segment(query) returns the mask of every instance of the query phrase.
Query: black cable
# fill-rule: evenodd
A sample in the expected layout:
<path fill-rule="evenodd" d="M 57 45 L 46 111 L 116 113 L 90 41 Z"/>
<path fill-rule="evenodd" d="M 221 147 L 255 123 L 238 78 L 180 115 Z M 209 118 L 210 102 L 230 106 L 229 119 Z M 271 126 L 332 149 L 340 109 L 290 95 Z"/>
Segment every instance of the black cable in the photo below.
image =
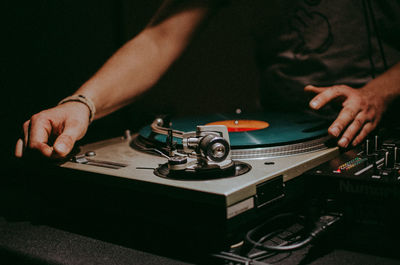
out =
<path fill-rule="evenodd" d="M 258 243 L 262 243 L 268 239 L 269 238 L 271 238 L 275 236 L 284 231 L 284 229 L 278 229 L 280 230 L 276 230 L 269 233 L 260 238 L 257 242 Z"/>
<path fill-rule="evenodd" d="M 372 56 L 372 47 L 371 36 L 371 32 L 369 22 L 368 13 L 366 5 L 365 0 L 362 0 L 363 10 L 363 11 L 365 22 L 367 32 L 368 48 L 368 55 L 370 63 L 371 68 L 371 72 L 370 74 L 373 79 L 375 78 L 375 72 L 376 70 L 374 62 Z"/>
<path fill-rule="evenodd" d="M 252 233 L 248 233 L 247 235 L 246 233 L 246 239 L 250 244 L 254 245 L 254 247 L 270 251 L 279 252 L 290 251 L 294 250 L 299 249 L 307 245 L 311 242 L 313 238 L 310 236 L 299 242 L 294 244 L 288 245 L 280 245 L 274 246 L 258 243 L 250 238 L 252 237 Z"/>
<path fill-rule="evenodd" d="M 261 243 L 272 235 L 276 234 L 283 229 L 281 229 L 269 232 L 268 234 L 263 236 L 257 240 L 252 239 L 267 227 L 269 227 L 273 222 L 284 219 L 292 218 L 296 218 L 296 217 L 301 219 L 301 217 L 293 213 L 285 213 L 273 217 L 267 220 L 267 221 L 253 229 L 248 232 L 245 237 L 245 240 L 252 245 L 257 248 L 263 249 L 265 250 L 278 252 L 279 251 L 289 251 L 300 248 L 306 245 L 313 239 L 309 237 L 299 242 L 289 245 L 284 245 L 270 246 Z"/>
<path fill-rule="evenodd" d="M 370 15 L 371 15 L 372 23 L 376 35 L 381 56 L 384 66 L 384 68 L 385 72 L 388 68 L 386 58 L 383 47 L 382 42 L 377 24 L 376 23 L 375 15 L 373 10 L 372 5 L 370 0 L 367 0 L 367 3 Z"/>
<path fill-rule="evenodd" d="M 255 239 L 256 235 L 260 234 L 266 227 L 271 227 L 273 223 L 278 220 L 284 222 L 280 219 L 292 218 L 296 218 L 300 219 L 304 222 L 304 217 L 297 215 L 293 213 L 285 213 L 273 217 L 267 220 L 267 221 L 253 229 L 248 232 L 245 237 L 246 242 L 257 248 L 269 251 L 278 252 L 282 252 L 295 250 L 306 246 L 312 241 L 322 235 L 327 229 L 335 224 L 340 220 L 341 220 L 342 214 L 334 213 L 324 215 L 319 217 L 319 219 L 315 222 L 314 227 L 308 235 L 304 238 L 288 245 L 279 245 L 273 246 L 260 243 L 270 236 L 275 234 L 283 229 L 271 231 L 266 235 L 257 240 Z"/>

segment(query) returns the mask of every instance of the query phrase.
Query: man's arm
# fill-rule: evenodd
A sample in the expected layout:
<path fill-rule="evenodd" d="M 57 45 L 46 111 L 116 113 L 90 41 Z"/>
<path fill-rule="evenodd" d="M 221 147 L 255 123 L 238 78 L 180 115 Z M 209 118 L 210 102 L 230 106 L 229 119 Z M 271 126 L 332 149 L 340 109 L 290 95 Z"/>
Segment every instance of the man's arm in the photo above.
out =
<path fill-rule="evenodd" d="M 167 70 L 172 63 L 177 59 L 186 47 L 195 30 L 206 15 L 208 7 L 195 1 L 166 1 L 151 22 L 142 32 L 116 52 L 94 76 L 80 88 L 79 88 L 75 94 L 81 94 L 92 99 L 96 106 L 98 119 L 130 103 L 135 97 L 154 85 Z"/>
<path fill-rule="evenodd" d="M 83 96 L 93 101 L 97 111 L 95 118 L 100 118 L 130 103 L 139 95 L 153 86 L 185 49 L 196 29 L 206 16 L 210 5 L 204 0 L 190 1 L 166 0 L 162 6 L 145 29 L 121 48 L 102 66 L 98 72 L 73 94 Z M 46 157 L 65 157 L 72 149 L 75 142 L 83 137 L 89 124 L 89 108 L 80 102 L 68 102 L 58 106 L 33 115 L 31 119 L 25 122 L 23 126 L 24 136 L 16 143 L 15 156 L 21 157 L 25 148 L 35 149 L 41 152 Z M 48 141 L 51 137 L 56 137 L 53 147 Z"/>
<path fill-rule="evenodd" d="M 387 107 L 393 100 L 400 95 L 400 63 L 397 63 L 387 71 L 371 81 L 363 87 L 359 89 L 355 89 L 344 85 L 337 85 L 330 87 L 317 87 L 310 85 L 305 87 L 305 91 L 310 91 L 318 93 L 310 102 L 310 107 L 317 110 L 336 98 L 343 98 L 342 109 L 337 118 L 328 129 L 329 134 L 335 137 L 341 137 L 337 144 L 342 147 L 347 147 L 350 143 L 354 146 L 362 142 L 371 131 L 375 129 Z"/>

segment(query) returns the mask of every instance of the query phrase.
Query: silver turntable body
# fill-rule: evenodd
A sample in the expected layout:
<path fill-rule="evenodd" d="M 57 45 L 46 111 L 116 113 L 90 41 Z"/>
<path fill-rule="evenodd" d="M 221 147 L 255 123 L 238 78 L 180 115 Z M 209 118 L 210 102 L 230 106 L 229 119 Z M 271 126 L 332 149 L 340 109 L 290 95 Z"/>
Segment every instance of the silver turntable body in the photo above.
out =
<path fill-rule="evenodd" d="M 153 154 L 132 147 L 132 141 L 140 137 L 137 133 L 132 135 L 128 132 L 124 136 L 86 145 L 79 147 L 79 152 L 71 160 L 61 163 L 61 167 L 75 170 L 101 174 L 130 180 L 134 183 L 144 182 L 159 186 L 159 190 L 168 191 L 172 186 L 174 191 L 180 190 L 184 192 L 174 192 L 167 195 L 180 199 L 197 201 L 226 208 L 226 219 L 230 219 L 254 208 L 260 207 L 285 195 L 284 192 L 273 192 L 269 197 L 268 190 L 259 189 L 266 183 L 277 180 L 275 184 L 282 188 L 286 183 L 318 165 L 335 157 L 339 154 L 338 148 L 324 146 L 315 150 L 307 150 L 303 152 L 294 152 L 283 155 L 279 154 L 275 156 L 270 154 L 255 158 L 251 155 L 247 157 L 243 155 L 240 161 L 249 166 L 250 170 L 238 175 L 212 178 L 180 179 L 159 176 L 155 171 L 162 165 L 168 164 L 169 160 L 168 156 Z M 228 149 L 229 155 L 226 159 L 231 159 L 235 162 L 239 161 Z M 257 152 L 257 148 L 248 149 L 249 154 Z"/>

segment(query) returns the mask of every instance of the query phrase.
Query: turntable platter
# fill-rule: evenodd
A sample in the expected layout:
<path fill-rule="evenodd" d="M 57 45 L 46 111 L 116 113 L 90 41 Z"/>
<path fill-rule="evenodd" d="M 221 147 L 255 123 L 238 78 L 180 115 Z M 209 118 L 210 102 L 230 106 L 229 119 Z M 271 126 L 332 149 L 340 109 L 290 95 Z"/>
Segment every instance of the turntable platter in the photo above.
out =
<path fill-rule="evenodd" d="M 196 130 L 196 125 L 222 124 L 227 126 L 229 131 L 229 135 L 233 158 L 238 159 L 244 159 L 283 156 L 319 150 L 326 148 L 325 143 L 328 138 L 327 131 L 330 121 L 322 119 L 313 115 L 305 113 L 291 113 L 265 112 L 264 113 L 248 114 L 218 114 L 193 118 L 171 119 L 171 127 L 175 130 L 187 132 Z M 140 130 L 139 134 L 141 138 L 158 145 L 163 145 L 166 141 L 166 136 L 161 134 L 154 133 L 149 125 Z M 180 138 L 173 138 L 178 145 L 182 143 Z"/>

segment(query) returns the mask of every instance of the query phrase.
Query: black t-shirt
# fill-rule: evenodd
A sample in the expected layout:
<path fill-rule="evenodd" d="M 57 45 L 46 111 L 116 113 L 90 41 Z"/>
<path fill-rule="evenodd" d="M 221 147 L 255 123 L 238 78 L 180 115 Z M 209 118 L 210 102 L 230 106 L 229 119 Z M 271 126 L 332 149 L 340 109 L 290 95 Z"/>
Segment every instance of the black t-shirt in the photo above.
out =
<path fill-rule="evenodd" d="M 400 60 L 400 1 L 364 0 L 312 0 L 280 1 L 271 1 L 271 7 L 276 9 L 274 17 L 269 23 L 274 23 L 274 30 L 268 34 L 257 34 L 258 51 L 257 58 L 262 75 L 262 100 L 265 107 L 269 109 L 290 110 L 307 108 L 308 102 L 311 97 L 306 95 L 303 90 L 305 85 L 310 84 L 321 86 L 328 86 L 336 84 L 344 84 L 357 88 L 361 87 L 366 83 Z"/>

